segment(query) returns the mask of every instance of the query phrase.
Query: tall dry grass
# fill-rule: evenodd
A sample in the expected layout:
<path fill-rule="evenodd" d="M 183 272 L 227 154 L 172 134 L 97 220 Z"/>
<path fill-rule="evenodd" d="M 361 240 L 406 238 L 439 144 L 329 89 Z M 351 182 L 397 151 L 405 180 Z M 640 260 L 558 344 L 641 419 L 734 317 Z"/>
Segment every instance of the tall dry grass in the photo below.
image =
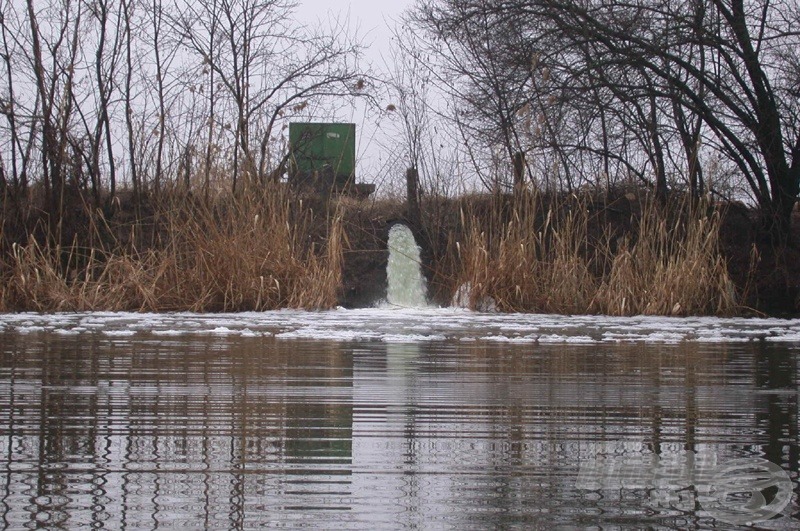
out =
<path fill-rule="evenodd" d="M 516 196 L 510 205 L 495 204 L 485 220 L 464 211 L 465 241 L 456 245 L 461 271 L 458 275 L 459 285 L 469 285 L 470 293 L 469 305 L 474 308 L 493 306 L 502 311 L 560 313 L 578 313 L 587 311 L 595 286 L 587 262 L 583 257 L 586 235 L 586 217 L 581 213 L 568 208 L 555 208 L 543 213 L 539 196 L 534 194 Z"/>
<path fill-rule="evenodd" d="M 587 236 L 590 223 L 595 223 L 587 200 L 575 198 L 562 203 L 545 205 L 540 196 L 533 193 L 517 195 L 509 205 L 495 206 L 487 216 L 479 217 L 464 211 L 465 237 L 454 246 L 458 267 L 454 287 L 469 286 L 469 307 L 476 308 L 495 307 L 501 311 L 581 314 L 598 313 L 613 315 L 652 314 L 664 315 L 729 314 L 737 310 L 735 290 L 718 247 L 720 216 L 705 205 L 679 204 L 664 208 L 649 200 L 643 205 L 635 231 L 619 246 L 606 227 L 600 227 L 601 237 L 590 242 Z"/>
<path fill-rule="evenodd" d="M 33 237 L 4 251 L 0 257 L 0 311 L 70 311 L 93 310 L 166 311 L 255 311 L 289 307 L 312 309 L 335 307 L 342 284 L 344 250 L 350 246 L 343 225 L 362 205 L 348 205 L 348 200 L 317 204 L 313 209 L 285 188 L 278 186 L 264 190 L 250 190 L 237 196 L 223 193 L 200 197 L 174 191 L 150 211 L 148 220 L 106 220 L 100 211 L 87 212 L 87 229 L 68 246 L 55 245 L 50 239 Z M 457 200 L 460 210 L 443 204 L 437 220 L 443 226 L 427 232 L 436 238 L 434 283 L 451 294 L 461 286 L 470 286 L 468 306 L 517 312 L 690 315 L 695 314 L 727 315 L 738 311 L 735 290 L 718 247 L 721 217 L 706 205 L 678 204 L 664 208 L 646 199 L 634 215 L 631 231 L 621 238 L 598 216 L 589 199 L 543 198 L 535 193 L 519 193 L 511 197 L 476 197 Z M 363 222 L 376 223 L 372 212 Z"/>
<path fill-rule="evenodd" d="M 2 304 L 6 309 L 44 311 L 119 310 L 142 311 L 255 311 L 290 307 L 310 309 L 328 308 L 335 306 L 340 285 L 344 243 L 341 216 L 314 212 L 281 187 L 236 196 L 224 195 L 203 199 L 177 194 L 155 208 L 156 232 L 147 245 L 137 247 L 134 236 L 125 241 L 107 236 L 115 232 L 97 211 L 90 214 L 98 233 L 91 238 L 96 244 L 87 250 L 77 242 L 69 248 L 38 242 L 32 238 L 24 245 L 14 245 L 3 281 Z M 143 224 L 124 227 L 133 232 L 153 229 Z"/>
<path fill-rule="evenodd" d="M 738 308 L 735 286 L 728 274 L 727 265 L 719 250 L 720 214 L 704 205 L 682 204 L 673 212 L 659 208 L 655 203 L 647 203 L 639 220 L 635 243 L 626 240 L 614 255 L 610 272 L 599 286 L 592 305 L 593 311 L 613 315 L 696 315 L 700 314 L 727 315 L 734 313 Z"/>

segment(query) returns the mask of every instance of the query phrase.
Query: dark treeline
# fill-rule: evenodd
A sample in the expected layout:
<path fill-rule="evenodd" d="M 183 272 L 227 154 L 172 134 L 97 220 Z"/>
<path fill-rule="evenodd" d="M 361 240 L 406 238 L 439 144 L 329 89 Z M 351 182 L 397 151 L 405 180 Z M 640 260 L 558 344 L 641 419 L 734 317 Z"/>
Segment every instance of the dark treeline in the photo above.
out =
<path fill-rule="evenodd" d="M 781 239 L 787 235 L 800 181 L 800 7 L 795 0 L 507 0 L 419 0 L 405 21 L 405 52 L 427 67 L 430 76 L 452 102 L 446 115 L 455 125 L 472 162 L 488 188 L 508 188 L 523 181 L 542 187 L 571 191 L 589 185 L 603 187 L 632 181 L 652 188 L 663 199 L 671 189 L 749 202 L 759 207 L 762 228 Z"/>
<path fill-rule="evenodd" d="M 262 184 L 279 176 L 286 152 L 282 131 L 288 117 L 309 116 L 335 99 L 341 104 L 361 91 L 365 83 L 356 70 L 361 45 L 349 35 L 342 21 L 332 21 L 327 28 L 303 28 L 292 19 L 293 3 L 287 0 L 29 0 L 0 2 L 0 191 L 5 221 L 33 217 L 45 219 L 55 239 L 76 206 L 110 207 L 124 184 L 135 204 L 175 183 L 206 191 L 221 175 L 231 192 L 249 183 Z"/>

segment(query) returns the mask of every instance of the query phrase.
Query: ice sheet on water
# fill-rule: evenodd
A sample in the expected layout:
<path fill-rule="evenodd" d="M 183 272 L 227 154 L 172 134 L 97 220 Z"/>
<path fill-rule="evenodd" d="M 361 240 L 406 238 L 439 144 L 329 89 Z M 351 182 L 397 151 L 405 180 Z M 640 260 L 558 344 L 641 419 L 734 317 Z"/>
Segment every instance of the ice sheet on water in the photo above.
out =
<path fill-rule="evenodd" d="M 660 343 L 701 342 L 708 343 L 764 341 L 800 344 L 800 319 L 764 319 L 700 317 L 680 318 L 643 316 L 627 317 L 479 313 L 456 308 L 377 308 L 349 310 L 338 308 L 330 311 L 312 312 L 293 310 L 231 314 L 207 314 L 185 313 L 153 314 L 118 313 L 0 314 L 0 334 L 14 333 L 23 334 L 54 333 L 61 335 L 101 334 L 106 336 L 159 338 L 205 335 L 227 337 L 273 337 L 277 340 L 308 340 L 410 342 L 433 341 L 485 341 L 515 343 L 568 343 L 639 342 Z"/>

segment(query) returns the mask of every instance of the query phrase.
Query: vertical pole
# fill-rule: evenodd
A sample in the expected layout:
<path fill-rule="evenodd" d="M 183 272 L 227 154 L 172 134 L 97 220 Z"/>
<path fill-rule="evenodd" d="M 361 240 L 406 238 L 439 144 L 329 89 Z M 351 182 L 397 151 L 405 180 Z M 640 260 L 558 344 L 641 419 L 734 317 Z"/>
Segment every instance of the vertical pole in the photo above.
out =
<path fill-rule="evenodd" d="M 515 152 L 513 159 L 514 185 L 514 190 L 521 190 L 524 184 L 525 170 L 525 156 L 524 152 Z"/>
<path fill-rule="evenodd" d="M 418 172 L 416 168 L 412 167 L 412 168 L 407 169 L 406 176 L 407 191 L 408 213 L 409 222 L 418 230 L 421 226 L 419 198 L 419 187 Z"/>

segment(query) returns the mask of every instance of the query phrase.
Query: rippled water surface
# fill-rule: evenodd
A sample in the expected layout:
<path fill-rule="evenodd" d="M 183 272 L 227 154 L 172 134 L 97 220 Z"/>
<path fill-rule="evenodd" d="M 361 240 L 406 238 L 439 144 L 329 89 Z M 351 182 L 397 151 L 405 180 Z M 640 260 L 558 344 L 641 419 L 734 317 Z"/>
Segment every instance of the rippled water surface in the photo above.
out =
<path fill-rule="evenodd" d="M 340 310 L 321 313 L 287 312 L 219 316 L 103 314 L 0 315 L 0 528 L 210 529 L 290 527 L 384 529 L 401 528 L 729 528 L 744 521 L 719 510 L 720 478 L 738 463 L 774 463 L 777 482 L 758 486 L 761 498 L 742 502 L 761 528 L 798 529 L 798 361 L 800 357 L 800 321 L 502 316 L 453 311 Z M 777 508 L 776 514 L 756 512 L 765 506 Z"/>

